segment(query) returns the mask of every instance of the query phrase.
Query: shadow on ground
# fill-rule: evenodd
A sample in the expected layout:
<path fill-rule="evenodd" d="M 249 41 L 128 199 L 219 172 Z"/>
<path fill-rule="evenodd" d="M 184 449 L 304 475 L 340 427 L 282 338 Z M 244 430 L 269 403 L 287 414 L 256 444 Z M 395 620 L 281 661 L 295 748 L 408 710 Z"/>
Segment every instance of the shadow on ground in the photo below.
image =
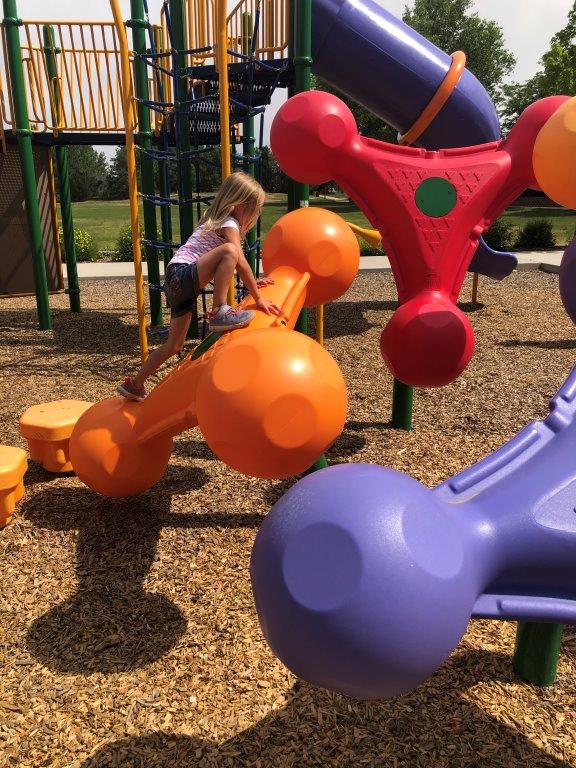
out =
<path fill-rule="evenodd" d="M 242 766 L 308 768 L 351 768 L 362 765 L 380 768 L 427 766 L 486 768 L 509 768 L 513 766 L 572 768 L 569 763 L 549 756 L 522 735 L 488 715 L 477 705 L 463 696 L 469 688 L 484 680 L 511 681 L 510 657 L 476 651 L 464 651 L 452 657 L 423 688 L 396 701 L 377 703 L 354 702 L 303 683 L 297 683 L 288 694 L 288 699 L 283 709 L 273 712 L 255 725 L 222 743 L 159 731 L 110 742 L 81 764 L 81 768 L 142 768 L 238 768 Z"/>
<path fill-rule="evenodd" d="M 159 658 L 171 649 L 186 629 L 186 620 L 178 607 L 161 594 L 146 592 L 143 583 L 154 561 L 160 532 L 163 527 L 193 528 L 212 527 L 259 527 L 262 515 L 170 513 L 172 493 L 196 491 L 208 482 L 208 475 L 199 468 L 171 467 L 163 480 L 153 491 L 130 499 L 111 499 L 101 497 L 87 489 L 49 487 L 29 497 L 22 505 L 22 514 L 36 526 L 58 531 L 78 530 L 76 557 L 77 592 L 34 621 L 27 632 L 27 648 L 34 657 L 48 668 L 63 673 L 121 672 L 143 666 Z"/>
<path fill-rule="evenodd" d="M 398 306 L 396 301 L 366 301 L 352 302 L 340 301 L 329 305 L 325 311 L 324 333 L 325 339 L 331 339 L 359 335 L 372 328 L 378 327 L 382 329 L 389 319 L 388 314 L 394 312 Z M 382 312 L 382 319 L 377 322 L 370 322 L 365 316 L 367 312 Z M 315 328 L 312 323 L 311 330 Z"/>
<path fill-rule="evenodd" d="M 511 339 L 502 342 L 498 342 L 498 346 L 506 348 L 520 348 L 524 347 L 529 348 L 534 348 L 548 350 L 569 350 L 576 349 L 576 339 L 542 340 L 527 340 Z"/>

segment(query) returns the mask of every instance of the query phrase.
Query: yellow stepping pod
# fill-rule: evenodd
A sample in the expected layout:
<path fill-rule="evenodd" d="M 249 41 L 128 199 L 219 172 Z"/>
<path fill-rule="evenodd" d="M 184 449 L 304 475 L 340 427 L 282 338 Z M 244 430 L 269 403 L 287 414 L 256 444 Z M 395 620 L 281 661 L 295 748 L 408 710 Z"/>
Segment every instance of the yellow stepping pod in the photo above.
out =
<path fill-rule="evenodd" d="M 27 440 L 31 459 L 42 464 L 47 471 L 55 473 L 64 473 L 73 471 L 69 453 L 69 439 L 76 424 L 81 415 L 92 406 L 91 402 L 72 400 L 61 400 L 32 406 L 24 412 L 20 420 L 20 433 Z"/>
<path fill-rule="evenodd" d="M 27 457 L 25 451 L 18 448 L 0 445 L 0 529 L 10 523 L 17 503 L 21 500 L 24 494 L 24 484 L 23 479 L 27 469 Z"/>

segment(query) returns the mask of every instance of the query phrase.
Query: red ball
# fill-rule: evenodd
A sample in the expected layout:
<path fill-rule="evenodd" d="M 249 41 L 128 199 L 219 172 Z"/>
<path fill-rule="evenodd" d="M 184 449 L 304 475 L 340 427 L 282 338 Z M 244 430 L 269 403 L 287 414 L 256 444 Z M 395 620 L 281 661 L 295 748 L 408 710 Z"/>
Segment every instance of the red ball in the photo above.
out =
<path fill-rule="evenodd" d="M 340 150 L 349 143 L 359 139 L 355 118 L 349 108 L 336 96 L 320 91 L 308 91 L 292 97 L 280 108 L 273 121 L 270 137 L 272 150 L 282 170 L 289 176 L 303 183 L 318 184 L 331 180 L 333 176 L 332 169 L 338 161 Z"/>
<path fill-rule="evenodd" d="M 429 292 L 419 294 L 399 308 L 381 334 L 380 346 L 382 357 L 393 376 L 407 385 L 424 388 L 442 387 L 456 380 L 467 366 L 473 354 L 475 343 L 473 330 L 465 314 L 438 292 Z"/>

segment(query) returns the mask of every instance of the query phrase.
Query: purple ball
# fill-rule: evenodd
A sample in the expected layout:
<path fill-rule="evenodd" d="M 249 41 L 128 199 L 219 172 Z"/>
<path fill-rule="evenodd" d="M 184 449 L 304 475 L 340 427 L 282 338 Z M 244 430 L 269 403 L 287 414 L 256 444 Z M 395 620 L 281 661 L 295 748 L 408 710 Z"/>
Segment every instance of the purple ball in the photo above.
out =
<path fill-rule="evenodd" d="M 564 254 L 560 268 L 559 282 L 561 298 L 567 313 L 575 324 L 576 322 L 576 237 L 569 245 Z"/>
<path fill-rule="evenodd" d="M 465 632 L 476 596 L 473 569 L 466 545 L 466 535 L 449 508 L 428 489 L 410 477 L 380 466 L 348 464 L 317 472 L 301 480 L 278 501 L 259 530 L 252 553 L 251 576 L 257 610 L 264 635 L 276 655 L 299 677 L 320 686 L 362 699 L 383 699 L 409 692 L 430 676 L 453 650 Z"/>

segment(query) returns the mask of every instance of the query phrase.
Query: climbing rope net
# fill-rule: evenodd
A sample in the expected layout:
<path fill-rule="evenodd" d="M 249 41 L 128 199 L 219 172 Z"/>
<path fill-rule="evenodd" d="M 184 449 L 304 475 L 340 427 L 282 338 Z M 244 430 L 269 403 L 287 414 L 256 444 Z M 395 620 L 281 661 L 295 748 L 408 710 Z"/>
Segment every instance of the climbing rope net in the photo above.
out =
<path fill-rule="evenodd" d="M 199 222 L 206 207 L 214 197 L 213 191 L 206 188 L 222 165 L 215 149 L 222 142 L 219 79 L 216 65 L 206 63 L 208 56 L 215 56 L 215 45 L 186 49 L 179 48 L 168 0 L 164 0 L 162 14 L 166 32 L 150 23 L 148 1 L 144 1 L 149 48 L 143 53 L 133 54 L 145 63 L 150 73 L 151 98 L 136 100 L 140 105 L 153 113 L 154 138 L 152 147 L 139 146 L 138 151 L 150 157 L 157 165 L 154 194 L 140 194 L 144 201 L 160 210 L 161 240 L 142 240 L 144 247 L 160 251 L 166 267 L 175 250 L 192 234 L 194 218 Z M 256 2 L 255 14 L 243 13 L 242 39 L 228 50 L 229 112 L 231 159 L 232 169 L 250 172 L 261 184 L 263 175 L 262 149 L 264 142 L 264 114 L 276 88 L 287 84 L 289 61 L 282 59 L 263 60 L 256 57 L 256 45 L 261 17 L 260 2 Z M 260 273 L 261 219 L 246 238 L 245 253 L 255 275 Z M 213 292 L 209 289 L 201 292 L 202 312 L 193 314 L 192 333 L 206 336 L 208 325 L 207 296 Z M 180 229 L 178 240 L 173 230 L 172 210 L 175 205 L 179 211 Z M 241 284 L 236 280 L 236 301 L 245 295 Z M 255 120 L 259 120 L 257 142 L 253 134 Z M 160 291 L 160 286 L 149 286 Z"/>

